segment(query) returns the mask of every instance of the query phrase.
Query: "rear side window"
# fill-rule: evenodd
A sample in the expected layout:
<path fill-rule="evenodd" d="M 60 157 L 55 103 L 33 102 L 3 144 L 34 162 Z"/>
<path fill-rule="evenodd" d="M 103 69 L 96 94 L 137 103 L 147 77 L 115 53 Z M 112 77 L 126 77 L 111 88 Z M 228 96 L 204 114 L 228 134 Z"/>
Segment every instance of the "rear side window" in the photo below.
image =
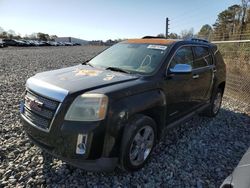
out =
<path fill-rule="evenodd" d="M 196 46 L 198 47 L 194 47 L 195 58 L 193 66 L 195 68 L 205 67 L 205 66 L 213 64 L 212 57 L 210 53 L 208 48 L 206 47 Z"/>
<path fill-rule="evenodd" d="M 173 67 L 177 64 L 188 64 L 192 66 L 193 62 L 193 55 L 192 48 L 190 47 L 183 47 L 179 49 L 174 56 L 170 64 L 170 68 L 175 68 Z"/>

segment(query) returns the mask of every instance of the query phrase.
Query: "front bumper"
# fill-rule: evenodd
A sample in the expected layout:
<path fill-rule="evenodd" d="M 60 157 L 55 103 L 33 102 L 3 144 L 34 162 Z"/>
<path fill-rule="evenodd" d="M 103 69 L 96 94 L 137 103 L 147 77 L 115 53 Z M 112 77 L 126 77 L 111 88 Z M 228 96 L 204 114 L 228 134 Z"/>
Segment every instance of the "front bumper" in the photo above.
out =
<path fill-rule="evenodd" d="M 118 159 L 119 158 L 108 158 L 102 157 L 98 159 L 94 160 L 88 160 L 74 159 L 66 158 L 57 154 L 54 152 L 43 147 L 43 145 L 34 139 L 29 135 L 28 134 L 29 139 L 36 145 L 41 148 L 46 152 L 55 157 L 70 164 L 75 167 L 90 171 L 96 171 L 94 172 L 103 171 L 110 172 L 114 170 L 117 165 Z"/>
<path fill-rule="evenodd" d="M 75 167 L 91 171 L 113 171 L 116 166 L 118 161 L 118 157 L 110 157 L 106 155 L 102 155 L 103 147 L 104 133 L 103 126 L 100 126 L 98 122 L 92 124 L 80 125 L 76 123 L 63 122 L 62 124 L 54 124 L 53 128 L 48 132 L 44 132 L 31 125 L 23 115 L 21 115 L 22 121 L 23 126 L 28 136 L 33 143 L 38 146 L 46 152 L 70 164 Z M 88 138 L 86 144 L 86 153 L 82 155 L 76 154 L 77 134 L 87 134 Z"/>

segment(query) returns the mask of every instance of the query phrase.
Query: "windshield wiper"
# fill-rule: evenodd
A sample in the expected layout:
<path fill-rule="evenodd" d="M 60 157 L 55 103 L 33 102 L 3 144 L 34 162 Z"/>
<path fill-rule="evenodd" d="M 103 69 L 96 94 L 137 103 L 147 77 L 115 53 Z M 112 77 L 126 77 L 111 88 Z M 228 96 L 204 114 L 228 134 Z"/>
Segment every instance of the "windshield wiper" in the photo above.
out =
<path fill-rule="evenodd" d="M 104 69 L 114 71 L 121 72 L 125 73 L 130 74 L 130 72 L 126 70 L 122 69 L 118 67 L 108 67 Z"/>
<path fill-rule="evenodd" d="M 95 67 L 93 65 L 88 62 L 91 60 L 87 60 L 83 62 L 82 65 L 90 65 L 88 66 Z"/>

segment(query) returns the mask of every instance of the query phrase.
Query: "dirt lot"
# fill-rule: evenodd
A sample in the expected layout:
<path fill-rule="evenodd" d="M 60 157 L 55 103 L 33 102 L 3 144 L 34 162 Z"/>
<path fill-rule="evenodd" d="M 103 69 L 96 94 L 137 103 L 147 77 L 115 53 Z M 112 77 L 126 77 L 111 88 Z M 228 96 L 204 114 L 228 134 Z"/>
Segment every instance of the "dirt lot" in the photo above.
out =
<path fill-rule="evenodd" d="M 101 47 L 78 47 L 54 47 L 20 48 L 12 48 L 0 49 L 0 163 L 0 187 L 12 187 L 16 186 L 25 187 L 43 186 L 54 187 L 72 186 L 74 187 L 99 186 L 108 187 L 145 185 L 147 187 L 161 186 L 168 187 L 218 187 L 222 182 L 232 171 L 239 161 L 241 157 L 250 145 L 250 117 L 246 114 L 247 106 L 228 99 L 224 99 L 222 109 L 216 118 L 212 119 L 197 116 L 185 123 L 169 131 L 154 150 L 152 157 L 149 162 L 142 170 L 132 173 L 127 173 L 117 170 L 111 173 L 94 173 L 70 167 L 60 160 L 51 158 L 37 147 L 30 143 L 24 132 L 20 123 L 18 110 L 26 79 L 38 72 L 50 70 L 77 64 L 93 56 L 105 48 Z"/>

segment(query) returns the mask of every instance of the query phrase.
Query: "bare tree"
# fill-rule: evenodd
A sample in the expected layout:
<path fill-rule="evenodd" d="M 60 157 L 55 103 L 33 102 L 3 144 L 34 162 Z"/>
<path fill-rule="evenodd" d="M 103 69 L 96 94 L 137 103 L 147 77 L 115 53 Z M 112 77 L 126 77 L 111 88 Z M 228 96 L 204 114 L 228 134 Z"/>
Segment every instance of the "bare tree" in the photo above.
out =
<path fill-rule="evenodd" d="M 161 33 L 156 36 L 160 38 L 165 38 L 165 35 L 162 33 Z"/>
<path fill-rule="evenodd" d="M 242 0 L 242 17 L 241 21 L 240 34 L 240 39 L 242 39 L 242 36 L 244 28 L 246 24 L 245 25 L 246 21 L 246 16 L 248 5 L 248 4 L 250 1 L 250 0 Z"/>
<path fill-rule="evenodd" d="M 194 36 L 194 29 L 192 28 L 188 30 L 182 30 L 180 34 L 180 37 L 184 39 L 193 38 Z"/>
<path fill-rule="evenodd" d="M 11 29 L 7 31 L 9 32 L 8 33 L 14 36 L 15 35 L 16 35 L 15 31 Z"/>

